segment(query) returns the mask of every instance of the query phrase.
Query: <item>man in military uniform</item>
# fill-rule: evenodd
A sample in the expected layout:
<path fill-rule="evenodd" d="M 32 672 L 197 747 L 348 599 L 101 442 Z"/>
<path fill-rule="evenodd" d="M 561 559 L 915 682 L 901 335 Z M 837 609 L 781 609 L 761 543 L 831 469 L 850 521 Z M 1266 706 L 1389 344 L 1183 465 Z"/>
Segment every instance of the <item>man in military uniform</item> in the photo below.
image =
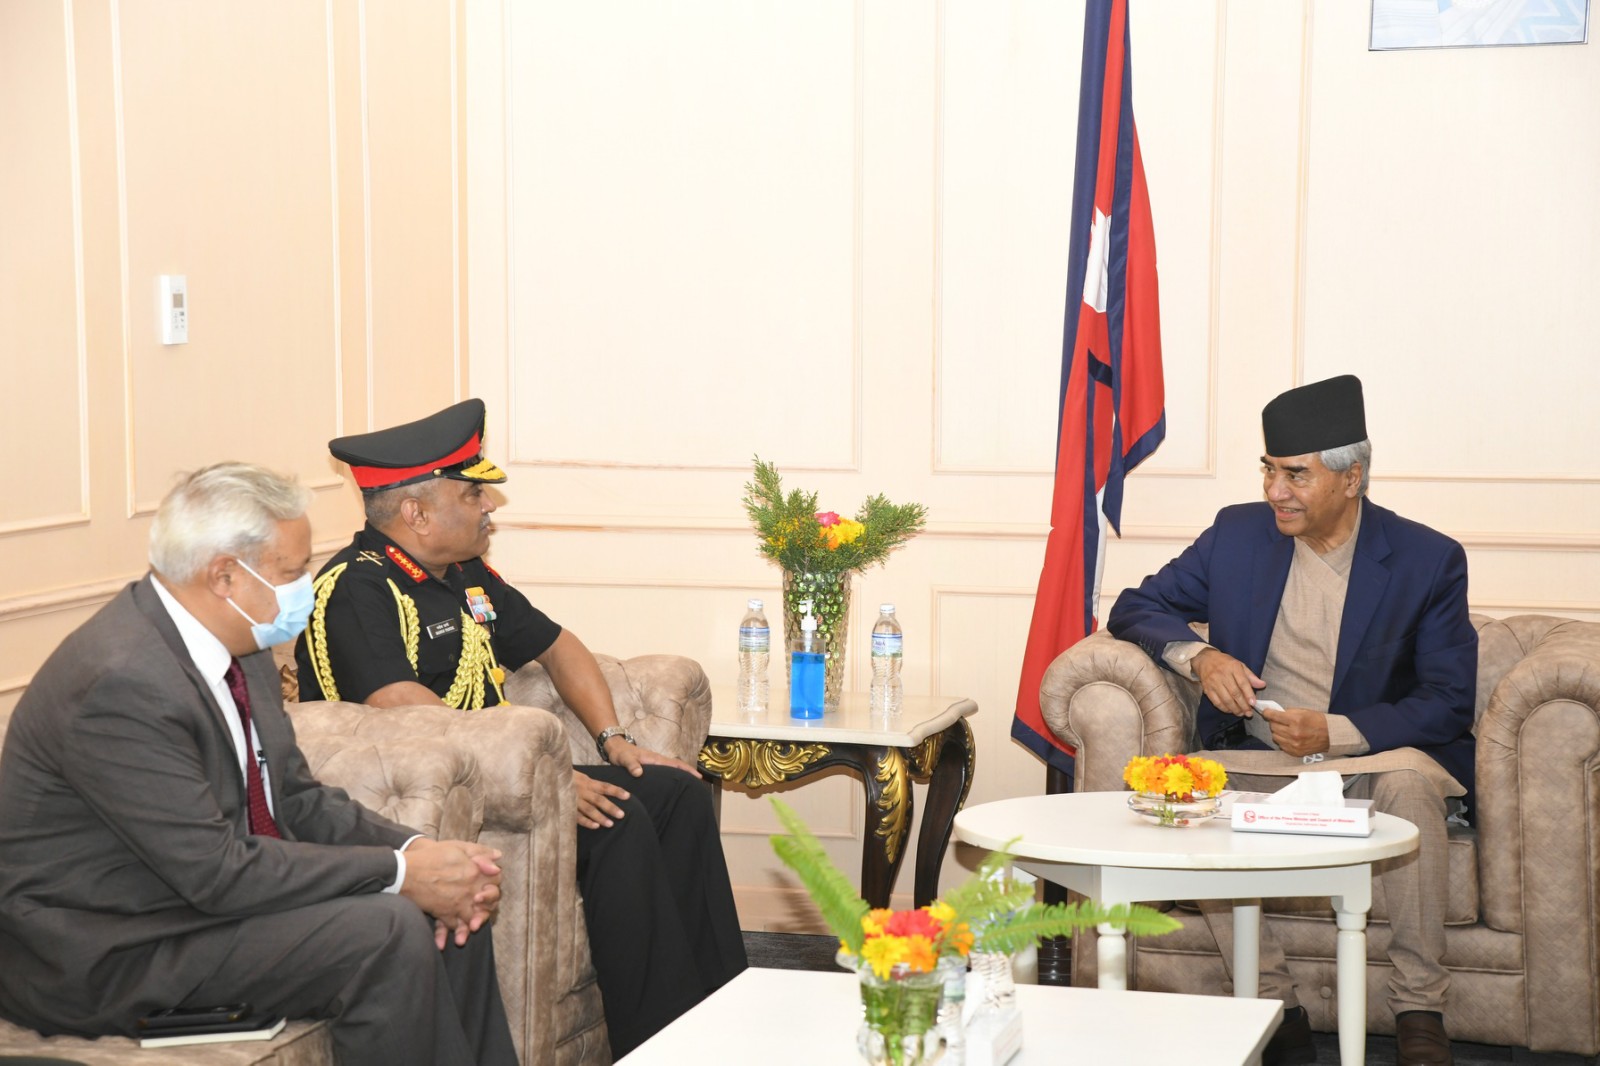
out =
<path fill-rule="evenodd" d="M 636 745 L 619 723 L 598 663 L 577 636 L 554 623 L 485 563 L 495 503 L 484 486 L 504 482 L 505 474 L 481 453 L 486 408 L 474 398 L 407 425 L 329 442 L 334 457 L 347 463 L 363 495 L 368 524 L 317 575 L 315 613 L 296 651 L 302 700 L 343 699 L 383 707 L 439 702 L 470 711 L 502 703 L 504 673 L 536 660 L 546 669 L 558 694 L 589 730 L 608 765 L 574 770 L 578 817 L 578 878 L 614 1056 L 620 1057 L 742 970 L 747 962 L 709 795 L 692 766 Z"/>

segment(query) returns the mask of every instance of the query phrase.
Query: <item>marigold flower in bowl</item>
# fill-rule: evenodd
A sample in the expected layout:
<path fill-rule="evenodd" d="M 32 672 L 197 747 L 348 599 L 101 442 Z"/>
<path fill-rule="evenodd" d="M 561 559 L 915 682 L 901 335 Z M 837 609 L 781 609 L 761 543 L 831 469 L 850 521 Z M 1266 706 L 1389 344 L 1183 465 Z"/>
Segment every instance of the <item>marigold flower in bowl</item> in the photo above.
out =
<path fill-rule="evenodd" d="M 1191 802 L 1198 796 L 1215 796 L 1226 786 L 1227 771 L 1216 761 L 1195 756 L 1163 754 L 1159 756 L 1135 756 L 1125 767 L 1123 781 L 1136 791 L 1161 795 L 1183 802 Z"/>

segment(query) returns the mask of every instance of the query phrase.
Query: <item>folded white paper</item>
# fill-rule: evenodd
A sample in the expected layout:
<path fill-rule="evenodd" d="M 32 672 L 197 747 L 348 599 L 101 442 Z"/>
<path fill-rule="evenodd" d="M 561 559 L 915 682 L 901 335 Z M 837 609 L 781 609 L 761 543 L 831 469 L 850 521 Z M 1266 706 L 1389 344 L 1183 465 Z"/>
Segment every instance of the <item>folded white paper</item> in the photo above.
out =
<path fill-rule="evenodd" d="M 1345 807 L 1342 776 L 1335 771 L 1307 771 L 1299 773 L 1298 778 L 1266 798 L 1266 803 L 1276 805 L 1287 805 L 1303 807 Z"/>
<path fill-rule="evenodd" d="M 1257 713 L 1245 719 L 1246 732 L 1260 741 L 1268 747 L 1276 749 L 1278 745 L 1272 740 L 1271 725 L 1263 715 Z M 1253 706 L 1257 712 L 1267 709 L 1278 711 L 1285 710 L 1280 704 L 1272 700 L 1255 700 Z"/>

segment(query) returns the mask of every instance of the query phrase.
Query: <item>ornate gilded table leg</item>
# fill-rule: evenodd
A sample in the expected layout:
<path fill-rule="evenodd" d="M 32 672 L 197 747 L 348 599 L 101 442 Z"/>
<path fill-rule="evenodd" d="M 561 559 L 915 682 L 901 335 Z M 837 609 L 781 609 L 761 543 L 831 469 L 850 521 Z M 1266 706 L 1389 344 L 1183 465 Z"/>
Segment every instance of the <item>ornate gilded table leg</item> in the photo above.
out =
<path fill-rule="evenodd" d="M 915 892 L 919 907 L 935 898 L 942 857 L 952 832 L 953 818 L 965 801 L 972 779 L 973 751 L 970 729 L 964 718 L 912 748 L 836 744 L 800 744 L 782 741 L 709 738 L 697 760 L 706 775 L 754 789 L 802 779 L 830 767 L 845 766 L 861 776 L 866 794 L 866 816 L 861 873 L 861 894 L 873 907 L 887 907 L 904 857 L 914 813 L 913 779 L 929 782 L 928 807 L 920 833 Z"/>
<path fill-rule="evenodd" d="M 893 886 L 904 858 L 905 846 L 914 812 L 914 800 L 905 752 L 895 747 L 854 747 L 865 787 L 867 814 L 862 866 L 862 895 L 872 907 L 888 907 Z"/>
<path fill-rule="evenodd" d="M 929 784 L 919 834 L 914 886 L 914 904 L 921 907 L 937 898 L 939 877 L 943 859 L 953 830 L 953 819 L 963 806 L 970 790 L 975 762 L 975 748 L 968 722 L 962 717 L 940 733 L 929 737 L 918 749 L 912 749 L 914 770 L 919 780 L 926 779 Z"/>

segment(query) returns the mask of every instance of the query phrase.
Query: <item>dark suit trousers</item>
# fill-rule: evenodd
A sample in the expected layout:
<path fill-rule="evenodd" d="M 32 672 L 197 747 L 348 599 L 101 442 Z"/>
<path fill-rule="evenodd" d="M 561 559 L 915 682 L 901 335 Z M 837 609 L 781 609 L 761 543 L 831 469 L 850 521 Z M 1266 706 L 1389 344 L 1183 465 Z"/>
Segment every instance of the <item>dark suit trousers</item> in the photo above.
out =
<path fill-rule="evenodd" d="M 197 938 L 211 939 L 213 951 L 222 940 L 222 959 L 211 974 L 197 975 L 178 999 L 182 1006 L 248 1002 L 262 1010 L 292 1018 L 328 1018 L 340 1066 L 411 1064 L 418 1066 L 515 1066 L 517 1060 L 496 979 L 491 935 L 487 926 L 458 949 L 452 941 L 442 953 L 433 943 L 433 922 L 410 901 L 393 894 L 366 894 L 230 923 L 172 941 L 159 952 L 177 962 Z M 160 975 L 164 959 L 156 958 L 153 971 Z M 169 988 L 179 971 L 167 970 Z M 175 1005 L 170 1001 L 150 1003 L 150 1007 Z"/>
<path fill-rule="evenodd" d="M 578 829 L 578 878 L 613 1056 L 621 1057 L 744 969 L 748 964 L 708 788 L 696 778 L 670 767 L 646 767 L 644 777 L 634 778 L 621 768 L 585 765 L 580 770 L 591 777 L 628 789 L 632 799 L 618 804 L 627 813 L 610 828 Z"/>

